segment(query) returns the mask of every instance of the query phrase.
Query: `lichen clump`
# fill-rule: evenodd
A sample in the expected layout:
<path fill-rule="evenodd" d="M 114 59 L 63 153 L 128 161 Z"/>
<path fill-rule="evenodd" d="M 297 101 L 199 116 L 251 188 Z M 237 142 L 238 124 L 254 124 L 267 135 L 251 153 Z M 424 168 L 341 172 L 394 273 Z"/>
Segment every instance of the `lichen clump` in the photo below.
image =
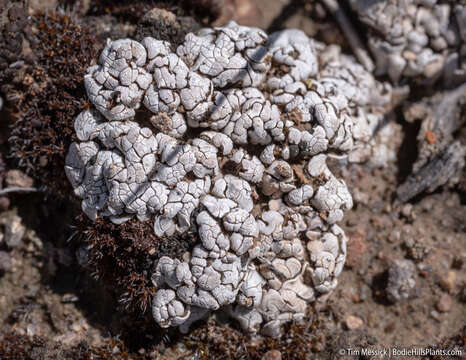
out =
<path fill-rule="evenodd" d="M 355 0 L 351 0 L 350 4 L 357 14 L 359 20 L 368 26 L 368 44 L 376 60 L 377 74 L 388 74 L 391 79 L 395 83 L 414 78 L 422 82 L 433 82 L 443 76 L 446 85 L 460 84 L 466 80 L 466 5 L 460 1 L 436 0 L 416 0 L 376 1 L 371 2 Z"/>
<path fill-rule="evenodd" d="M 155 236 L 165 239 L 185 234 L 197 234 L 198 242 L 179 258 L 164 255 L 153 262 L 152 281 L 156 289 L 152 303 L 153 317 L 162 327 L 179 326 L 183 331 L 194 321 L 219 308 L 228 313 L 247 330 L 277 336 L 284 322 L 303 317 L 308 303 L 334 289 L 346 259 L 346 236 L 337 224 L 354 203 L 345 183 L 326 166 L 329 159 L 363 161 L 371 156 L 371 138 L 390 100 L 391 88 L 377 81 L 350 57 L 341 54 L 338 47 L 316 43 L 299 30 L 287 30 L 268 36 L 260 29 L 240 26 L 233 22 L 225 26 L 188 34 L 176 49 L 168 42 L 148 37 L 139 42 L 129 39 L 109 41 L 101 54 L 97 65 L 90 67 L 85 78 L 86 91 L 93 107 L 82 112 L 73 123 L 78 140 L 69 147 L 65 169 L 76 195 L 82 199 L 82 209 L 91 220 L 106 218 L 117 225 L 133 219 L 143 222 L 151 221 Z"/>

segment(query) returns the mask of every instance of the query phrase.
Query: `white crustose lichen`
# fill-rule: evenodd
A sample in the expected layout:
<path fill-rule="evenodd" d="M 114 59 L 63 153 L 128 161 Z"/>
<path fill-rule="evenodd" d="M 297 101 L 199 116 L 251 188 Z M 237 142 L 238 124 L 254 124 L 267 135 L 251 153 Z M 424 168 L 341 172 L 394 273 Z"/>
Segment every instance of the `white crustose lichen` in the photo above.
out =
<path fill-rule="evenodd" d="M 153 221 L 155 235 L 164 238 L 194 230 L 200 240 L 182 260 L 163 256 L 154 265 L 152 280 L 157 289 L 153 302 L 153 317 L 161 327 L 178 326 L 185 330 L 189 324 L 215 310 L 227 312 L 249 331 L 278 336 L 282 323 L 304 317 L 307 304 L 335 289 L 346 258 L 346 236 L 337 224 L 354 203 L 344 181 L 337 178 L 327 166 L 329 157 L 338 161 L 363 162 L 372 156 L 373 135 L 391 98 L 391 87 L 377 81 L 350 57 L 341 54 L 338 47 L 316 43 L 299 30 L 286 30 L 267 36 L 263 31 L 231 22 L 225 27 L 201 30 L 198 34 L 189 34 L 176 50 L 170 43 L 147 37 L 141 43 L 128 39 L 108 42 L 99 59 L 99 64 L 90 68 L 85 78 L 85 86 L 94 108 L 82 112 L 74 121 L 78 142 L 71 144 L 66 161 L 66 173 L 82 203 L 82 209 L 90 218 L 105 217 L 118 225 L 133 217 Z"/>
<path fill-rule="evenodd" d="M 387 74 L 391 80 L 396 83 L 411 78 L 417 78 L 423 81 L 432 82 L 443 76 L 446 86 L 466 82 L 466 3 L 462 1 L 422 0 L 387 0 L 373 1 L 349 0 L 350 4 L 360 21 L 368 26 L 368 45 L 376 61 L 376 71 L 378 75 Z"/>

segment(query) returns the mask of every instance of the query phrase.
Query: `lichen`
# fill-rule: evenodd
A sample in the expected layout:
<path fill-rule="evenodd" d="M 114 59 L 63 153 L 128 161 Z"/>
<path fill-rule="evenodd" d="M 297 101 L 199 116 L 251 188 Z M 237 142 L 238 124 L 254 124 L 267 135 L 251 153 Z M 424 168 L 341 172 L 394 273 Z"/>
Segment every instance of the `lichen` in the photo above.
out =
<path fill-rule="evenodd" d="M 394 83 L 402 82 L 413 78 L 420 82 L 432 83 L 442 77 L 445 85 L 449 87 L 462 83 L 466 80 L 466 63 L 464 59 L 466 38 L 466 6 L 460 2 L 436 0 L 380 1 L 370 3 L 353 0 L 349 2 L 360 21 L 368 26 L 368 44 L 376 60 L 376 73 L 380 75 L 387 74 Z"/>
<path fill-rule="evenodd" d="M 153 237 L 168 239 L 188 233 L 197 235 L 197 243 L 179 258 L 168 255 L 154 259 L 151 277 L 155 292 L 152 302 L 153 317 L 161 327 L 178 326 L 185 332 L 191 323 L 218 309 L 227 312 L 247 330 L 277 336 L 283 323 L 303 318 L 308 304 L 335 288 L 346 258 L 346 236 L 338 224 L 354 203 L 343 179 L 337 178 L 327 165 L 328 160 L 363 162 L 372 156 L 371 140 L 391 98 L 391 86 L 378 82 L 350 57 L 341 54 L 337 46 L 327 47 L 310 39 L 300 30 L 287 30 L 268 36 L 259 29 L 240 26 L 233 22 L 224 27 L 202 30 L 196 34 L 190 33 L 176 49 L 168 42 L 146 37 L 140 42 L 130 39 L 108 41 L 95 66 L 90 67 L 84 81 L 89 99 L 93 106 L 78 115 L 74 124 L 77 140 L 69 147 L 65 170 L 86 215 L 97 223 L 106 217 L 117 226 L 136 221 L 153 223 Z"/>

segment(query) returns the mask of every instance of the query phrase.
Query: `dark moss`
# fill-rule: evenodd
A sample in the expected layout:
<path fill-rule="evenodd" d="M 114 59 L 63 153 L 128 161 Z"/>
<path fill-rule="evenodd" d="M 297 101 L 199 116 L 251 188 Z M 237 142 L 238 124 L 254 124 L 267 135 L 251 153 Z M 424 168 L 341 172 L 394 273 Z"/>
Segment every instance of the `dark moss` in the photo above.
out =
<path fill-rule="evenodd" d="M 246 359 L 250 360 L 257 359 L 263 359 L 264 354 L 268 351 L 274 349 L 280 351 L 283 359 L 306 359 L 310 358 L 312 352 L 320 352 L 323 348 L 325 339 L 322 335 L 323 323 L 311 316 L 307 316 L 301 324 L 293 323 L 289 323 L 284 326 L 282 338 L 274 338 L 258 336 L 252 340 L 250 335 L 241 330 L 228 326 L 218 325 L 211 319 L 205 324 L 191 332 L 184 340 L 188 348 L 196 354 L 198 359 Z"/>
<path fill-rule="evenodd" d="M 181 259 L 184 253 L 192 248 L 197 241 L 196 235 L 192 232 L 184 235 L 161 239 L 154 234 L 152 222 L 143 222 L 133 219 L 121 225 L 115 225 L 107 219 L 99 219 L 94 223 L 82 214 L 77 220 L 77 229 L 82 235 L 83 240 L 89 247 L 88 262 L 86 266 L 91 272 L 94 278 L 101 280 L 119 293 L 119 301 L 123 308 L 132 312 L 145 313 L 150 306 L 155 290 L 150 278 L 153 268 L 154 261 L 165 255 Z"/>
<path fill-rule="evenodd" d="M 439 355 L 435 355 L 435 351 L 440 353 L 440 350 L 447 351 L 451 351 L 451 353 L 458 353 L 458 349 L 463 354 L 454 356 L 454 355 L 447 357 L 449 359 L 464 359 L 464 354 L 466 350 L 466 326 L 465 326 L 450 337 L 444 339 L 440 341 L 437 345 L 428 347 L 432 350 L 431 352 L 432 354 L 424 357 L 421 359 L 427 359 L 436 360 L 445 359 L 445 356 Z"/>
<path fill-rule="evenodd" d="M 70 196 L 72 192 L 63 170 L 66 150 L 74 139 L 73 121 L 79 112 L 88 106 L 83 81 L 83 77 L 90 62 L 97 56 L 93 36 L 88 29 L 80 25 L 74 17 L 64 12 L 37 12 L 28 21 L 33 33 L 30 39 L 30 48 L 36 59 L 31 63 L 18 68 L 10 82 L 4 83 L 1 89 L 6 97 L 8 109 L 14 118 L 9 142 L 12 157 L 17 161 L 18 165 L 44 185 L 58 193 Z M 26 57 L 26 53 L 20 56 Z"/>
<path fill-rule="evenodd" d="M 95 16 L 110 15 L 129 23 L 136 24 L 142 19 L 144 15 L 154 8 L 169 10 L 175 13 L 181 19 L 185 17 L 195 18 L 198 23 L 210 24 L 220 16 L 222 9 L 226 4 L 226 0 L 164 0 L 160 1 L 150 0 L 138 0 L 129 2 L 124 0 L 94 0 L 91 5 L 87 15 Z M 181 21 L 184 26 L 192 24 L 190 20 L 184 22 L 187 18 Z"/>
<path fill-rule="evenodd" d="M 169 1 L 140 0 L 138 0 L 129 2 L 124 0 L 96 0 L 92 2 L 87 15 L 99 16 L 106 15 L 110 15 L 127 22 L 136 24 L 147 12 L 156 6 L 162 8 L 167 8 L 174 5 Z"/>
<path fill-rule="evenodd" d="M 145 37 L 150 36 L 160 40 L 168 41 L 175 45 L 181 44 L 188 33 L 197 31 L 201 28 L 200 24 L 192 17 L 178 16 L 171 12 L 163 9 L 154 8 L 143 16 L 139 22 L 138 22 L 134 37 L 136 40 L 140 41 Z"/>

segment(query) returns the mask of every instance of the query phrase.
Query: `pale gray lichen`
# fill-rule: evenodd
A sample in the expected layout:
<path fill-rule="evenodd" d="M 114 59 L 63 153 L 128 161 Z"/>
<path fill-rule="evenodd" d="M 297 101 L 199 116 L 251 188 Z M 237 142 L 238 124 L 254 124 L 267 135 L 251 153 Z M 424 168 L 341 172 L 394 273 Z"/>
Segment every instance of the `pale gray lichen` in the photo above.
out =
<path fill-rule="evenodd" d="M 384 107 L 390 101 L 391 87 L 377 81 L 350 57 L 341 54 L 338 48 L 316 43 L 299 30 L 287 30 L 268 36 L 259 29 L 239 26 L 233 22 L 224 27 L 204 30 L 188 36 L 176 50 L 167 42 L 146 38 L 140 43 L 127 39 L 108 42 L 97 65 L 90 68 L 85 83 L 89 98 L 97 110 L 85 110 L 76 118 L 75 127 L 79 142 L 71 144 L 66 161 L 66 173 L 82 203 L 82 209 L 90 218 L 107 217 L 117 225 L 133 217 L 153 221 L 155 235 L 165 237 L 195 229 L 200 241 L 180 260 L 162 256 L 154 266 L 152 280 L 157 289 L 153 302 L 153 315 L 160 327 L 179 326 L 185 330 L 189 324 L 215 310 L 224 309 L 246 329 L 276 336 L 284 322 L 302 318 L 309 303 L 334 289 L 346 258 L 346 236 L 337 224 L 354 203 L 345 183 L 327 168 L 327 157 L 363 162 L 372 154 L 362 150 L 370 147 L 373 133 L 384 114 Z"/>
<path fill-rule="evenodd" d="M 370 1 L 350 0 L 350 4 L 360 20 L 369 27 L 368 44 L 376 60 L 376 73 L 380 75 L 387 74 L 395 84 L 405 78 L 416 78 L 430 81 L 434 81 L 443 75 L 445 83 L 449 86 L 462 83 L 466 80 L 466 4 L 461 2 L 433 0 L 392 0 Z"/>

